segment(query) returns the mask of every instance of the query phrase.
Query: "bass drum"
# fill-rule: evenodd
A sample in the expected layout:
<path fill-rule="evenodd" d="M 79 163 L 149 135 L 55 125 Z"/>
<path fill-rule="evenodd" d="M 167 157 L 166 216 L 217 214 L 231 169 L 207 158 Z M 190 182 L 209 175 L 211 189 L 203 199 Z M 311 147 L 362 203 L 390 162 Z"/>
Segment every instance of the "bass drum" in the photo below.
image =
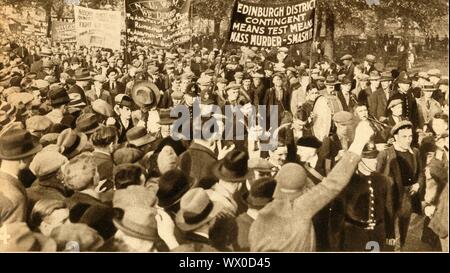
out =
<path fill-rule="evenodd" d="M 326 137 L 329 136 L 332 124 L 332 118 L 334 114 L 338 112 L 343 111 L 343 108 L 341 103 L 337 97 L 333 95 L 328 95 L 324 96 L 321 96 L 317 98 L 314 104 L 313 111 L 312 110 L 313 116 L 313 121 L 312 130 L 315 137 L 321 141 Z"/>

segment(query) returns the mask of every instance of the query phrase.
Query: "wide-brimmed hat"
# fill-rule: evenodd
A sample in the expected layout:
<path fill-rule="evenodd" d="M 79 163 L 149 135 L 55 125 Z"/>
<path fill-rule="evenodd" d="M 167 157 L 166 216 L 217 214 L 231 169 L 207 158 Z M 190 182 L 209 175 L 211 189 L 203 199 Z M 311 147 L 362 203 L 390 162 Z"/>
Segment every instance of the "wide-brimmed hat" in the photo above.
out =
<path fill-rule="evenodd" d="M 140 147 L 155 141 L 156 138 L 147 132 L 146 128 L 142 127 L 134 127 L 127 131 L 126 136 L 127 139 L 129 143 L 137 147 Z"/>
<path fill-rule="evenodd" d="M 335 85 L 339 83 L 335 76 L 333 75 L 331 75 L 327 77 L 325 81 L 325 85 Z"/>
<path fill-rule="evenodd" d="M 248 163 L 249 157 L 247 152 L 235 149 L 230 152 L 221 160 L 217 162 L 213 168 L 213 174 L 218 178 L 224 180 L 228 182 L 241 182 L 246 180 L 249 174 L 248 167 Z"/>
<path fill-rule="evenodd" d="M 0 252 L 57 252 L 57 245 L 55 241 L 51 238 L 49 238 L 39 233 L 32 232 L 25 222 L 15 222 L 13 223 L 5 223 L 0 229 L 1 234 L 7 234 L 7 240 L 0 240 Z"/>
<path fill-rule="evenodd" d="M 177 169 L 165 172 L 159 179 L 158 184 L 158 190 L 157 194 L 158 200 L 158 205 L 161 207 L 169 207 L 173 205 L 178 202 L 187 191 L 191 188 L 193 184 L 193 180 L 182 171 Z"/>
<path fill-rule="evenodd" d="M 152 241 L 157 239 L 158 237 L 156 217 L 157 213 L 156 209 L 150 208 L 130 207 L 123 210 L 123 214 L 121 213 L 113 219 L 114 225 L 125 234 L 134 238 L 138 238 L 144 240 Z"/>
<path fill-rule="evenodd" d="M 253 182 L 250 191 L 243 196 L 245 201 L 250 208 L 259 209 L 263 208 L 267 204 L 273 200 L 273 194 L 275 190 L 276 186 L 276 182 L 274 178 L 269 177 L 265 177 L 257 180 Z"/>
<path fill-rule="evenodd" d="M 76 130 L 85 134 L 90 134 L 97 130 L 100 126 L 98 122 L 97 117 L 94 113 L 86 113 L 79 116 L 76 121 Z"/>
<path fill-rule="evenodd" d="M 49 91 L 48 96 L 49 97 L 51 106 L 56 107 L 70 102 L 71 101 L 66 89 L 62 87 L 58 87 Z"/>
<path fill-rule="evenodd" d="M 387 81 L 391 81 L 393 80 L 392 75 L 390 72 L 383 72 L 382 74 L 381 72 L 381 77 L 380 81 L 384 82 Z"/>
<path fill-rule="evenodd" d="M 78 81 L 87 81 L 92 79 L 91 75 L 88 69 L 84 68 L 80 68 L 75 71 L 75 79 Z"/>
<path fill-rule="evenodd" d="M 132 90 L 131 92 L 131 96 L 134 102 L 140 107 L 146 107 L 151 108 L 159 104 L 160 96 L 161 96 L 160 91 L 156 85 L 148 81 L 143 81 L 134 85 Z"/>
<path fill-rule="evenodd" d="M 163 125 L 169 125 L 173 124 L 176 120 L 176 119 L 171 117 L 170 115 L 171 109 L 160 109 L 159 114 L 160 119 L 158 122 L 158 124 Z"/>
<path fill-rule="evenodd" d="M 177 225 L 180 230 L 185 231 L 191 231 L 196 229 L 204 225 L 217 216 L 222 209 L 222 207 L 217 203 L 212 202 L 205 190 L 201 188 L 194 188 L 185 193 L 180 202 L 180 209 L 177 214 L 175 220 Z"/>
<path fill-rule="evenodd" d="M 69 128 L 62 131 L 57 138 L 56 145 L 62 148 L 61 153 L 68 158 L 72 158 L 84 151 L 88 143 L 87 137 L 84 133 L 78 132 Z"/>
<path fill-rule="evenodd" d="M 428 91 L 432 91 L 431 92 L 436 90 L 436 86 L 432 83 L 431 82 L 427 82 L 422 86 L 422 90 L 426 92 Z"/>
<path fill-rule="evenodd" d="M 379 81 L 381 78 L 378 71 L 372 71 L 371 73 L 370 71 L 369 80 L 370 81 Z"/>
<path fill-rule="evenodd" d="M 26 158 L 33 155 L 42 150 L 42 146 L 37 138 L 32 136 L 30 132 L 26 130 L 19 128 L 12 128 L 7 130 L 1 135 L 0 140 L 0 159 L 5 160 L 18 160 Z"/>

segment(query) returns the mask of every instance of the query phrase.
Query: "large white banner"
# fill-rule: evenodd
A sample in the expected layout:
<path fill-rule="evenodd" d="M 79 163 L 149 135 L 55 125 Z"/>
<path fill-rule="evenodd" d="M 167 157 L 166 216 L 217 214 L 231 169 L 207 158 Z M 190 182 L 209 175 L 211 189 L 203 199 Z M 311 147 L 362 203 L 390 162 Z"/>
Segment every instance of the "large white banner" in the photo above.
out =
<path fill-rule="evenodd" d="M 98 10 L 75 6 L 75 26 L 77 46 L 89 46 L 108 48 L 115 50 L 120 49 L 121 31 L 121 15 L 119 11 L 112 11 Z"/>

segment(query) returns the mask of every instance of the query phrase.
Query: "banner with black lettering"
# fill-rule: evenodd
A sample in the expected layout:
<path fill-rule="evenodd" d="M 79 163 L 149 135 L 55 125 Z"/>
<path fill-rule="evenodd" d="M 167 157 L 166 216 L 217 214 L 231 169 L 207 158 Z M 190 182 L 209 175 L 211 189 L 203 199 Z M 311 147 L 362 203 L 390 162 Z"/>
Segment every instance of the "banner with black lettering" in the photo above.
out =
<path fill-rule="evenodd" d="M 54 42 L 65 43 L 75 43 L 76 41 L 75 28 L 75 22 L 71 22 L 55 21 L 56 22 L 52 22 L 52 39 Z"/>
<path fill-rule="evenodd" d="M 316 4 L 315 0 L 298 0 L 282 4 L 257 4 L 248 2 L 244 0 L 236 0 L 232 11 L 230 29 L 228 38 L 230 42 L 242 45 L 260 47 L 286 47 L 307 42 L 313 39 L 314 23 L 314 16 Z"/>
<path fill-rule="evenodd" d="M 107 48 L 115 50 L 120 50 L 121 32 L 121 16 L 120 11 L 115 11 L 99 10 L 75 6 L 74 9 L 75 25 L 75 29 L 77 46 L 98 47 Z"/>
<path fill-rule="evenodd" d="M 190 40 L 192 32 L 189 19 L 190 13 L 190 8 L 191 0 L 125 0 L 127 19 L 127 38 L 129 43 L 144 46 L 150 46 L 164 48 L 169 48 L 175 45 L 186 43 Z"/>

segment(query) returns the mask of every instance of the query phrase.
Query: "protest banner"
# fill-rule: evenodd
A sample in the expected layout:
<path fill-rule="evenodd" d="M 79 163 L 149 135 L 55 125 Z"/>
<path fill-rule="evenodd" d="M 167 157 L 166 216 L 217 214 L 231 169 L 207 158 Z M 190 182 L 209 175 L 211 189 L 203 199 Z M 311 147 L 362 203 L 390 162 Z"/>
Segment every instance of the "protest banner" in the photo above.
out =
<path fill-rule="evenodd" d="M 120 49 L 121 31 L 121 15 L 119 11 L 114 11 L 98 10 L 75 6 L 75 29 L 77 46 L 90 46 L 106 48 L 116 50 Z"/>
<path fill-rule="evenodd" d="M 65 43 L 71 43 L 76 42 L 75 29 L 75 23 L 73 22 L 68 22 L 56 21 L 52 23 L 52 39 L 54 42 Z"/>
<path fill-rule="evenodd" d="M 235 4 L 232 11 L 230 29 L 228 38 L 230 42 L 242 45 L 261 47 L 284 47 L 302 43 L 309 41 L 313 39 L 314 23 L 314 14 L 316 5 L 315 0 L 299 0 L 282 4 L 256 4 L 241 0 L 236 0 Z"/>
<path fill-rule="evenodd" d="M 189 41 L 191 36 L 191 30 L 189 17 L 191 0 L 180 0 L 176 1 L 168 0 L 149 0 L 145 1 L 139 0 L 125 0 L 127 17 L 127 38 L 129 43 L 144 46 L 151 46 L 165 48 L 169 48 L 175 45 L 182 44 Z"/>

